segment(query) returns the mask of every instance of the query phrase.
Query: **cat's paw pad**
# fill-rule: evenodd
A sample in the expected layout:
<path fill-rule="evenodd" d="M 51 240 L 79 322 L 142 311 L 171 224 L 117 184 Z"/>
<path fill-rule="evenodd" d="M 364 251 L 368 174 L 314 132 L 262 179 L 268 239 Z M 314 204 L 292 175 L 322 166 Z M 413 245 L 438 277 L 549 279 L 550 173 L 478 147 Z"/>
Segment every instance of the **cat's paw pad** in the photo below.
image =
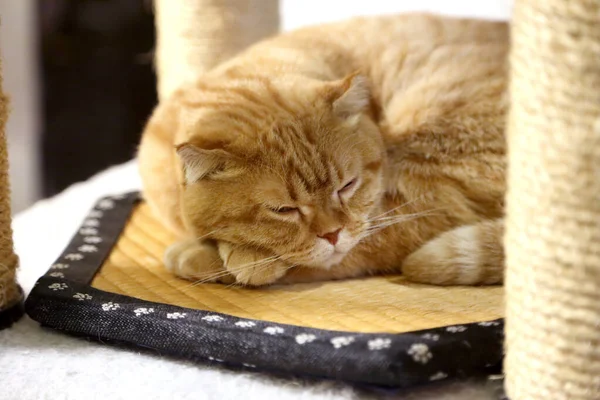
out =
<path fill-rule="evenodd" d="M 187 240 L 176 242 L 167 249 L 164 256 L 164 263 L 167 269 L 177 276 L 188 280 L 205 283 L 210 282 L 233 283 L 234 279 L 232 275 L 227 272 L 219 255 L 217 248 L 214 244 L 207 242 L 202 242 L 195 240 Z"/>

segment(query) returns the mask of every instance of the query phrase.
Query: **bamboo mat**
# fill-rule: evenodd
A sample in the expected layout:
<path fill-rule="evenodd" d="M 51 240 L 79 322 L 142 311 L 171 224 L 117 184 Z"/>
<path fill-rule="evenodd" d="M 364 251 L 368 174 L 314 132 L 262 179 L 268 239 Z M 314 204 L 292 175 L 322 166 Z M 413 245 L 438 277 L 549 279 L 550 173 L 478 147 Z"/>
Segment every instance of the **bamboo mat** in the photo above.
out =
<path fill-rule="evenodd" d="M 219 284 L 194 284 L 170 274 L 162 265 L 162 253 L 174 239 L 153 217 L 148 205 L 140 204 L 135 209 L 118 242 L 92 282 L 93 287 L 109 292 L 126 295 L 150 301 L 227 314 L 239 317 L 314 328 L 368 333 L 375 332 L 399 333 L 444 326 L 490 320 L 503 317 L 503 288 L 498 286 L 476 287 L 438 287 L 409 283 L 400 276 L 372 277 L 363 279 L 290 285 L 278 285 L 260 289 L 232 287 Z"/>

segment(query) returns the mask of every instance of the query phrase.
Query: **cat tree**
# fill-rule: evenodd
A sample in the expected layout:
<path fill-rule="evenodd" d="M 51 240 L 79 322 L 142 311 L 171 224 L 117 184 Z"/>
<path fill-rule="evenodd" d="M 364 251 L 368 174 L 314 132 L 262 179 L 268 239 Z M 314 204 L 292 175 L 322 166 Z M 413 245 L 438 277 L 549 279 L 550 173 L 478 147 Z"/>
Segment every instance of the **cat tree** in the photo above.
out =
<path fill-rule="evenodd" d="M 177 1 L 154 0 L 157 36 L 156 61 L 159 99 L 164 99 L 183 82 L 194 80 L 205 72 L 251 44 L 278 31 L 279 27 L 279 0 L 181 0 Z"/>
<path fill-rule="evenodd" d="M 511 108 L 508 133 L 509 159 L 506 238 L 505 243 L 507 260 L 506 281 L 506 384 L 510 399 L 600 399 L 600 3 L 596 0 L 516 0 L 512 22 L 511 87 Z"/>
<path fill-rule="evenodd" d="M 506 248 L 507 261 L 506 284 L 506 385 L 510 399 L 600 399 L 600 219 L 600 179 L 597 171 L 600 159 L 600 6 L 596 0 L 547 0 L 543 2 L 531 0 L 515 0 L 512 33 L 511 109 L 508 135 L 510 168 L 508 176 Z M 157 63 L 160 97 L 164 98 L 178 85 L 197 76 L 252 42 L 275 30 L 277 26 L 277 0 L 183 0 L 177 1 L 155 0 L 158 38 Z M 0 311 L 20 297 L 14 281 L 16 258 L 12 251 L 4 132 L 0 130 L 0 188 L 0 255 L 3 268 L 0 272 Z M 0 97 L 0 111 L 5 109 L 4 97 Z"/>
<path fill-rule="evenodd" d="M 18 262 L 18 259 L 14 252 L 13 248 L 11 220 L 10 193 L 8 175 L 8 160 L 6 136 L 5 129 L 8 113 L 8 99 L 2 90 L 2 72 L 0 63 L 0 328 L 7 326 L 22 315 L 22 294 L 15 281 L 15 274 Z"/>

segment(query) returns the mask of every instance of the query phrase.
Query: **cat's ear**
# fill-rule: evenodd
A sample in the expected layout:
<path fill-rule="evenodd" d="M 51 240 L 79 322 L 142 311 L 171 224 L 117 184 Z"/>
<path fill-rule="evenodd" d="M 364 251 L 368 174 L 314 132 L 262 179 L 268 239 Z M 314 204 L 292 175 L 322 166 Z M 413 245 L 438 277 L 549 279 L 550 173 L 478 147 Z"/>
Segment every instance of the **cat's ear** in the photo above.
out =
<path fill-rule="evenodd" d="M 176 151 L 180 158 L 183 164 L 186 183 L 190 184 L 196 182 L 212 173 L 222 169 L 230 158 L 229 153 L 221 149 L 203 149 L 189 143 L 184 143 L 176 146 Z"/>
<path fill-rule="evenodd" d="M 370 100 L 370 93 L 368 81 L 366 77 L 357 72 L 347 76 L 341 80 L 330 83 L 327 87 L 325 93 L 326 99 L 332 106 L 334 112 L 341 118 L 348 118 L 360 114 L 368 107 Z"/>

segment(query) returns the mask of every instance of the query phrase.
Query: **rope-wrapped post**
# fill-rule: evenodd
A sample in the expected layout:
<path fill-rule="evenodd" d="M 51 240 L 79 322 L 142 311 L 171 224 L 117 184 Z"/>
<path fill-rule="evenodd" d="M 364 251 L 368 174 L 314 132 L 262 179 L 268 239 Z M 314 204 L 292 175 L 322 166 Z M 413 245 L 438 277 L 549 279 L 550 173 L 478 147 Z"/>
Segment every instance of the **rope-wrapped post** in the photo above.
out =
<path fill-rule="evenodd" d="M 157 37 L 156 60 L 159 99 L 164 99 L 184 82 L 193 81 L 207 71 L 260 39 L 276 33 L 279 28 L 279 0 L 154 0 Z"/>
<path fill-rule="evenodd" d="M 600 2 L 596 0 L 515 0 L 512 26 L 511 81 L 511 106 L 508 134 L 509 160 L 506 238 L 506 351 L 505 367 L 507 392 L 511 400 L 531 399 L 600 400 Z"/>
<path fill-rule="evenodd" d="M 16 283 L 15 275 L 18 262 L 18 259 L 14 252 L 13 247 L 11 220 L 10 194 L 8 174 L 8 156 L 5 129 L 8 113 L 8 99 L 4 94 L 2 88 L 2 69 L 0 63 L 0 329 L 7 327 L 21 316 L 23 311 L 22 306 L 22 294 Z"/>

